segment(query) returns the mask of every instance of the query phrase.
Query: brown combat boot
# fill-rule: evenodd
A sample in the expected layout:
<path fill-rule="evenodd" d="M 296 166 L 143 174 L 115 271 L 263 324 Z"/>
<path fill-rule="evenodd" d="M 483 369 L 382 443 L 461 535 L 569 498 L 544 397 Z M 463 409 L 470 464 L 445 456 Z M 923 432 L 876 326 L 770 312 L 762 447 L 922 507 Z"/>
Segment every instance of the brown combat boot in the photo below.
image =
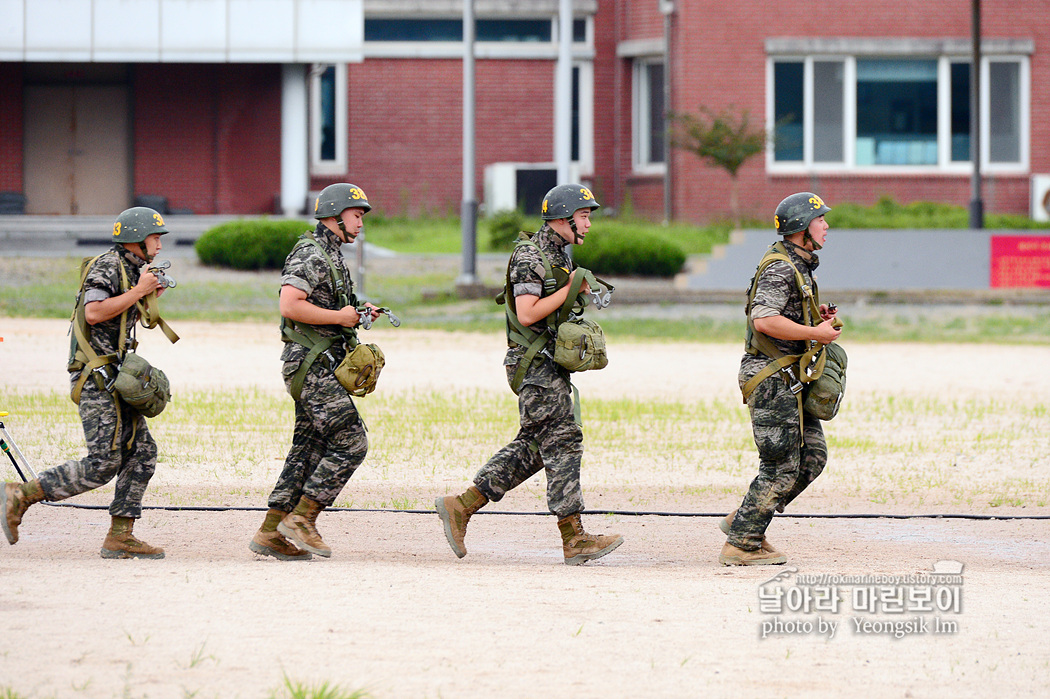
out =
<path fill-rule="evenodd" d="M 722 532 L 727 535 L 730 533 L 731 526 L 737 512 L 738 507 L 732 511 L 725 517 L 719 521 L 719 527 Z M 767 539 L 764 535 L 761 544 L 761 550 L 770 553 L 779 553 Z"/>
<path fill-rule="evenodd" d="M 623 537 L 617 534 L 611 535 L 593 535 L 586 532 L 583 528 L 580 514 L 576 513 L 565 518 L 558 520 L 558 527 L 562 538 L 565 563 L 569 565 L 579 565 L 591 560 L 599 558 L 613 551 L 623 543 Z"/>
<path fill-rule="evenodd" d="M 113 516 L 111 527 L 104 541 L 100 554 L 102 558 L 109 559 L 143 558 L 148 559 L 161 559 L 166 556 L 162 548 L 152 546 L 136 538 L 132 533 L 135 520 L 131 518 Z"/>
<path fill-rule="evenodd" d="M 306 551 L 301 550 L 292 544 L 282 535 L 277 531 L 277 527 L 286 514 L 283 510 L 271 508 L 267 513 L 263 524 L 255 534 L 248 548 L 255 553 L 276 558 L 283 561 L 308 560 L 312 559 L 312 554 Z"/>
<path fill-rule="evenodd" d="M 325 506 L 304 495 L 292 512 L 285 516 L 277 526 L 277 531 L 285 537 L 296 546 L 309 552 L 326 558 L 331 556 L 332 552 L 323 540 L 316 527 L 316 520 Z"/>
<path fill-rule="evenodd" d="M 719 562 L 724 566 L 741 565 L 778 565 L 786 563 L 787 559 L 786 555 L 775 551 L 767 551 L 760 548 L 753 551 L 749 551 L 733 546 L 727 542 L 720 553 Z"/>
<path fill-rule="evenodd" d="M 30 505 L 45 500 L 44 494 L 38 480 L 34 480 L 24 484 L 12 483 L 5 483 L 0 490 L 0 525 L 10 545 L 16 544 L 19 538 L 18 527 L 21 523 L 23 516 Z"/>
<path fill-rule="evenodd" d="M 476 487 L 472 485 L 462 494 L 458 496 L 449 496 L 435 499 L 435 508 L 443 524 L 446 537 L 450 546 L 457 557 L 462 558 L 467 554 L 464 541 L 468 521 L 475 512 L 488 503 L 488 498 Z"/>

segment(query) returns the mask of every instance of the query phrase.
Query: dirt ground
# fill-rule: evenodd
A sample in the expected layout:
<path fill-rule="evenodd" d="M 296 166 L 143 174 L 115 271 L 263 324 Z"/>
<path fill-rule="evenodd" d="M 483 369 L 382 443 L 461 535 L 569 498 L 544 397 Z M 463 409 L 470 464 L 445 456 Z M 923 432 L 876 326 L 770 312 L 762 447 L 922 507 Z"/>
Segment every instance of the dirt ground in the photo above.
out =
<path fill-rule="evenodd" d="M 716 561 L 723 539 L 715 517 L 591 515 L 587 528 L 624 534 L 624 546 L 600 561 L 580 567 L 564 566 L 550 516 L 483 514 L 471 521 L 466 559 L 454 558 L 432 513 L 338 511 L 322 516 L 322 533 L 335 550 L 333 558 L 292 564 L 260 559 L 246 549 L 259 512 L 149 510 L 135 532 L 168 551 L 163 561 L 104 561 L 97 556 L 108 519 L 103 511 L 36 505 L 26 516 L 19 545 L 0 548 L 0 697 L 8 688 L 21 697 L 269 697 L 288 680 L 315 687 L 325 682 L 379 697 L 642 697 L 839 696 L 852 690 L 873 697 L 937 697 L 1048 696 L 1050 687 L 1045 637 L 1050 610 L 1050 525 L 1046 519 L 890 519 L 780 518 L 769 531 L 772 542 L 790 556 L 785 567 L 723 568 Z M 987 395 L 1042 405 L 1050 391 L 1050 346 L 850 346 L 850 396 L 906 389 L 960 400 Z M 182 389 L 217 386 L 279 392 L 274 329 L 256 325 L 179 323 L 182 342 L 170 348 L 158 333 L 143 333 L 144 351 Z M 738 345 L 675 344 L 621 346 L 607 370 L 579 377 L 585 396 L 733 396 Z M 389 360 L 383 391 L 407 392 L 422 385 L 453 389 L 503 389 L 500 338 L 404 331 L 383 344 Z M 64 391 L 65 322 L 0 318 L 0 377 L 7 392 Z M 1046 468 L 1046 453 L 1004 460 L 1003 468 Z M 655 356 L 658 369 L 639 382 L 635 373 L 644 356 Z M 239 350 L 236 364 L 208 361 L 235 346 Z M 1028 507 L 1008 513 L 1050 517 L 1050 507 Z M 697 511 L 725 512 L 726 500 L 718 498 Z M 834 493 L 825 494 L 823 514 L 836 514 Z M 988 366 L 1025 367 L 989 378 Z M 836 610 L 821 601 L 829 591 L 840 601 Z M 793 510 L 811 512 L 804 495 Z M 887 373 L 887 358 L 906 358 Z M 428 371 L 438 361 L 446 371 Z"/>

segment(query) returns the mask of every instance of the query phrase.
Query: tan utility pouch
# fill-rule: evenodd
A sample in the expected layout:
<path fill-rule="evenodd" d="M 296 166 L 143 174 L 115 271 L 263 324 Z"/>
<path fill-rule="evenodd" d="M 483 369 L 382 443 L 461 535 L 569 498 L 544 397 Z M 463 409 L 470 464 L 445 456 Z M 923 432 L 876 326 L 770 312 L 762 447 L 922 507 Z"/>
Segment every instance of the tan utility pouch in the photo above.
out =
<path fill-rule="evenodd" d="M 608 365 L 605 337 L 601 327 L 595 322 L 582 318 L 577 318 L 562 323 L 558 328 L 555 344 L 554 362 L 572 372 L 602 369 Z"/>
<path fill-rule="evenodd" d="M 151 418 L 161 414 L 171 397 L 169 382 L 164 372 L 150 365 L 145 359 L 134 353 L 128 353 L 121 364 L 113 387 L 123 400 L 143 415 Z"/>
<path fill-rule="evenodd" d="M 353 396 L 362 397 L 374 391 L 381 371 L 385 365 L 385 356 L 379 347 L 374 344 L 359 343 L 347 353 L 343 360 L 336 368 L 334 373 L 340 384 Z"/>
<path fill-rule="evenodd" d="M 833 342 L 823 347 L 821 352 L 822 356 L 817 362 L 820 371 L 818 376 L 805 386 L 803 406 L 804 411 L 822 420 L 830 420 L 836 416 L 843 398 L 846 384 L 847 355 L 842 347 Z"/>

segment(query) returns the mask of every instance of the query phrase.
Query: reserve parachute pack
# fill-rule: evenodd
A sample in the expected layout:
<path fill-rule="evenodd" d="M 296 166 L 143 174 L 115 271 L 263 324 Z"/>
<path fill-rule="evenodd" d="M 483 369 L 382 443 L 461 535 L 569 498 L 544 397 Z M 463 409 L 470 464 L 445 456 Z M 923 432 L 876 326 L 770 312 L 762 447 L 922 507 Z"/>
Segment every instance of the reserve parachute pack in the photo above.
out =
<path fill-rule="evenodd" d="M 747 325 L 745 348 L 750 355 L 760 353 L 774 360 L 741 387 L 744 404 L 762 381 L 780 371 L 791 392 L 798 398 L 800 433 L 802 428 L 803 413 L 808 413 L 822 420 L 830 420 L 837 415 L 845 391 L 847 358 L 845 350 L 835 342 L 825 345 L 811 340 L 803 353 L 787 355 L 777 349 L 771 338 L 755 329 L 751 314 L 758 279 L 769 265 L 778 261 L 786 262 L 794 273 L 796 284 L 802 296 L 803 325 L 812 326 L 820 322 L 819 295 L 815 281 L 811 287 L 791 260 L 783 243 L 779 241 L 771 246 L 760 262 L 748 289 L 745 310 Z"/>
<path fill-rule="evenodd" d="M 332 347 L 344 341 L 349 349 L 344 358 L 334 369 L 335 378 L 352 396 L 361 397 L 374 391 L 381 372 L 385 365 L 385 356 L 377 345 L 370 343 L 360 343 L 355 329 L 343 327 L 339 335 L 323 336 L 310 325 L 282 317 L 280 326 L 283 342 L 293 341 L 308 348 L 308 352 L 293 377 L 289 391 L 295 400 L 300 401 L 303 383 L 312 364 Z M 320 243 L 314 238 L 313 233 L 308 231 L 301 236 L 297 245 L 314 245 L 322 255 L 329 267 L 331 279 L 339 308 L 356 303 L 356 297 L 348 292 L 348 285 L 342 273 Z M 401 323 L 386 309 L 381 309 L 387 313 L 392 324 L 396 327 Z M 358 308 L 359 313 L 367 313 L 367 309 Z M 330 362 L 334 364 L 331 354 L 326 354 Z"/>
<path fill-rule="evenodd" d="M 510 261 L 504 290 L 495 298 L 498 304 L 506 304 L 507 342 L 528 348 L 511 382 L 511 388 L 517 395 L 526 372 L 538 355 L 546 355 L 557 364 L 572 372 L 603 369 L 608 363 L 604 333 L 598 324 L 581 316 L 588 303 L 587 295 L 580 292 L 584 281 L 590 285 L 595 306 L 600 309 L 608 305 L 614 287 L 588 270 L 578 266 L 564 304 L 555 312 L 546 317 L 546 332 L 538 333 L 521 323 L 517 316 L 510 287 Z M 569 283 L 569 271 L 561 268 L 553 269 L 546 255 L 533 240 L 529 232 L 520 232 L 515 247 L 530 245 L 539 251 L 545 272 L 542 296 L 548 296 Z M 550 336 L 555 337 L 555 350 L 553 356 L 548 355 L 545 348 Z"/>
<path fill-rule="evenodd" d="M 98 260 L 105 254 L 118 254 L 111 250 L 92 258 L 84 258 L 81 264 L 81 278 L 75 306 L 71 319 L 70 348 L 67 371 L 82 372 L 71 390 L 71 400 L 79 405 L 83 387 L 90 377 L 99 388 L 123 400 L 147 417 L 154 417 L 162 411 L 170 399 L 170 385 L 165 374 L 134 352 L 138 344 L 136 339 L 127 337 L 127 308 L 119 317 L 118 347 L 116 352 L 99 356 L 90 345 L 91 326 L 87 323 L 84 294 L 87 276 Z M 179 338 L 160 316 L 156 290 L 134 304 L 140 311 L 140 324 L 149 329 L 159 326 L 171 343 L 176 343 Z M 127 292 L 131 287 L 123 262 L 118 258 L 121 294 Z M 120 411 L 118 410 L 113 446 L 116 447 L 120 432 Z"/>

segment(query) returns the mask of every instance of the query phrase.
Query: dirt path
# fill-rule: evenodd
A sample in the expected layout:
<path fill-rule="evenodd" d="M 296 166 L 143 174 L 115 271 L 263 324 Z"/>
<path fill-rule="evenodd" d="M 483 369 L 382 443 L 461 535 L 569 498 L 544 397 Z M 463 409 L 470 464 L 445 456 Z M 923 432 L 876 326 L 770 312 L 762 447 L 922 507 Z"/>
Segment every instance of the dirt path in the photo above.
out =
<path fill-rule="evenodd" d="M 1044 639 L 1050 612 L 1050 525 L 1047 520 L 777 519 L 769 537 L 790 556 L 787 568 L 722 569 L 715 558 L 723 540 L 714 517 L 590 516 L 588 529 L 621 532 L 627 542 L 611 556 L 584 567 L 564 566 L 551 517 L 488 515 L 472 519 L 465 560 L 451 555 L 434 514 L 335 511 L 324 515 L 321 531 L 336 551 L 333 559 L 291 564 L 259 559 L 246 549 L 261 513 L 149 510 L 135 532 L 168 550 L 163 561 L 104 561 L 97 557 L 107 518 L 104 511 L 36 505 L 26 516 L 18 546 L 0 546 L 0 696 L 7 687 L 23 697 L 269 697 L 287 677 L 297 683 L 369 690 L 373 697 L 546 697 L 840 696 L 850 690 L 872 697 L 957 697 L 1046 696 L 1050 690 Z M 964 399 L 989 395 L 1036 404 L 1050 393 L 1050 347 L 851 346 L 850 391 L 855 397 L 885 392 Z M 166 370 L 177 388 L 248 387 L 279 393 L 276 334 L 269 326 L 185 323 L 176 328 L 185 339 L 172 348 L 156 333 L 143 334 L 143 352 Z M 738 345 L 619 345 L 609 369 L 579 378 L 587 396 L 734 396 Z M 404 393 L 420 386 L 465 390 L 503 390 L 500 338 L 384 330 L 379 336 L 390 361 L 383 390 Z M 65 322 L 0 319 L 0 377 L 9 392 L 64 391 Z M 941 560 L 963 563 L 961 578 L 935 578 L 930 575 Z M 837 612 L 802 604 L 832 589 L 840 600 Z M 834 492 L 827 492 L 822 512 L 836 515 Z M 217 361 L 232 347 L 239 349 L 237 362 Z M 988 367 L 1029 367 L 995 373 Z M 780 594 L 780 612 L 768 606 Z M 1049 515 L 1043 506 L 1026 514 Z"/>

